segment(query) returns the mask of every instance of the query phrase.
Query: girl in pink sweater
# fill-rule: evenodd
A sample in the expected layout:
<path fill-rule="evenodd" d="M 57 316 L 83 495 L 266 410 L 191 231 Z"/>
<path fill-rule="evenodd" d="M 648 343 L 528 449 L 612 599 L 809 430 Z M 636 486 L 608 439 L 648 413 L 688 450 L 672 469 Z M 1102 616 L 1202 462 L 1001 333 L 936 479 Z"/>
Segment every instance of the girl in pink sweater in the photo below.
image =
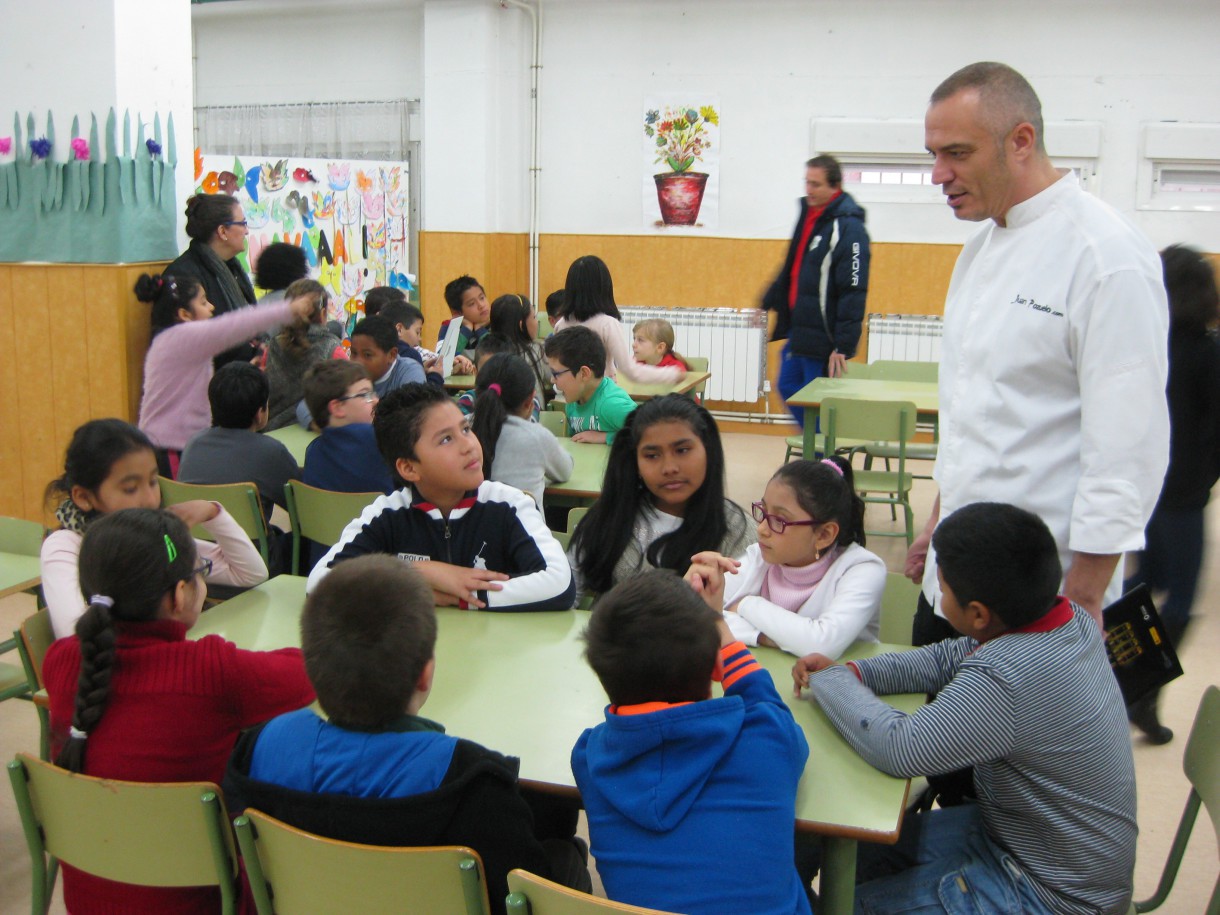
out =
<path fill-rule="evenodd" d="M 138 424 L 157 448 L 158 465 L 165 476 L 176 479 L 178 458 L 189 438 L 212 425 L 207 390 L 213 371 L 212 357 L 276 325 L 284 325 L 295 318 L 308 319 L 313 303 L 308 296 L 277 304 L 238 309 L 212 319 L 213 308 L 197 280 L 179 275 L 145 275 L 138 279 L 134 289 L 138 300 L 152 304 L 152 340 L 144 363 L 144 388 Z"/>
<path fill-rule="evenodd" d="M 612 279 L 606 264 L 597 256 L 587 255 L 576 259 L 569 268 L 565 287 L 564 304 L 554 328 L 557 332 L 566 326 L 583 325 L 597 333 L 604 343 L 607 355 L 604 376 L 617 380 L 618 372 L 635 383 L 672 384 L 684 377 L 685 370 L 678 366 L 653 366 L 635 361 L 614 297 Z"/>

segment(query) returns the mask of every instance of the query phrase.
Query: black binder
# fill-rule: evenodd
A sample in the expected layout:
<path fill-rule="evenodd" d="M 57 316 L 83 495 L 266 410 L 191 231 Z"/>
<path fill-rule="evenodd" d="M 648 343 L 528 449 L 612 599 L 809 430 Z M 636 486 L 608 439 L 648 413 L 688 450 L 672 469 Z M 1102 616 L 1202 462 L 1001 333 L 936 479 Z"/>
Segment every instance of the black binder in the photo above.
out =
<path fill-rule="evenodd" d="M 1102 611 L 1108 656 L 1125 701 L 1128 705 L 1183 674 L 1174 646 L 1170 643 L 1147 586 L 1140 584 Z"/>

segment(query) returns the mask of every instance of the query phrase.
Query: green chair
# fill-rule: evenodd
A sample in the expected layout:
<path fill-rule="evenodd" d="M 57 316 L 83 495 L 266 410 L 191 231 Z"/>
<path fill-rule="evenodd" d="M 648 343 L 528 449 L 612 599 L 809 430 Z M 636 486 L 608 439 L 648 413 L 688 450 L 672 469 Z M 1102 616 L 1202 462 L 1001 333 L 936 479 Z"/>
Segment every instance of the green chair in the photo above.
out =
<path fill-rule="evenodd" d="M 872 377 L 882 380 L 928 382 L 938 382 L 939 362 L 897 361 L 879 360 L 871 364 Z M 873 442 L 865 448 L 865 469 L 871 469 L 873 458 L 883 458 L 886 462 L 886 470 L 890 469 L 889 459 L 896 457 L 896 444 L 889 442 Z M 937 455 L 937 442 L 928 443 L 924 442 L 912 442 L 907 449 L 907 459 L 934 461 Z M 930 475 L 913 474 L 915 479 L 932 479 Z M 931 425 L 931 432 L 935 438 L 936 432 L 936 425 Z"/>
<path fill-rule="evenodd" d="M 873 378 L 872 367 L 869 363 L 850 361 L 846 364 L 845 376 L 853 380 Z M 786 449 L 784 463 L 788 463 L 794 458 L 803 458 L 803 435 L 785 437 Z M 815 434 L 815 453 L 810 460 L 818 460 L 824 458 L 827 452 L 825 446 L 825 436 L 820 432 Z M 850 443 L 845 441 L 841 443 L 840 450 L 849 451 L 863 444 L 863 442 Z"/>
<path fill-rule="evenodd" d="M 1191 833 L 1201 805 L 1206 808 L 1218 840 L 1220 840 L 1220 689 L 1213 685 L 1205 690 L 1184 751 L 1183 769 L 1191 785 L 1191 790 L 1156 891 L 1150 899 L 1132 902 L 1129 913 L 1141 913 L 1155 910 L 1165 902 L 1175 880 Z M 1205 915 L 1220 915 L 1220 877 L 1214 885 Z"/>
<path fill-rule="evenodd" d="M 41 674 L 43 659 L 55 639 L 48 610 L 44 608 L 25 618 L 15 636 L 19 655 L 21 659 L 27 684 L 32 693 L 31 697 L 40 720 L 40 759 L 49 759 L 49 736 L 50 732 L 48 702 Z"/>
<path fill-rule="evenodd" d="M 566 415 L 563 411 L 557 411 L 548 409 L 540 412 L 539 417 L 539 423 L 557 437 L 567 437 L 568 433 Z"/>
<path fill-rule="evenodd" d="M 296 481 L 289 481 L 285 486 L 285 494 L 292 532 L 292 574 L 300 575 L 303 540 L 311 540 L 329 547 L 338 541 L 345 527 L 382 493 L 377 492 L 345 493 L 324 490 Z"/>
<path fill-rule="evenodd" d="M 888 572 L 881 602 L 881 606 L 879 640 L 884 643 L 896 645 L 908 646 L 912 644 L 912 625 L 921 589 L 921 585 L 910 580 L 903 574 L 898 572 Z"/>
<path fill-rule="evenodd" d="M 631 915 L 673 915 L 659 910 L 634 906 L 590 895 L 561 885 L 535 875 L 522 869 L 513 869 L 508 875 L 509 894 L 506 900 L 506 915 L 604 915 L 608 913 L 627 913 Z"/>
<path fill-rule="evenodd" d="M 550 336 L 554 333 L 553 326 L 550 317 L 544 308 L 537 308 L 536 310 L 538 325 L 537 339 L 540 341 Z"/>
<path fill-rule="evenodd" d="M 709 370 L 710 361 L 708 357 L 696 356 L 687 356 L 683 355 L 681 358 L 686 364 L 689 371 L 696 372 L 705 372 Z M 707 379 L 704 379 L 691 390 L 687 396 L 698 398 L 701 403 L 704 396 L 707 383 Z"/>
<path fill-rule="evenodd" d="M 914 521 L 909 497 L 914 477 L 906 469 L 907 454 L 906 450 L 915 433 L 917 412 L 913 403 L 903 401 L 867 400 L 851 398 L 827 398 L 820 404 L 828 451 L 835 452 L 839 441 L 846 439 L 894 441 L 898 446 L 896 455 L 898 468 L 896 472 L 864 470 L 854 472 L 855 488 L 866 503 L 886 504 L 903 509 L 905 526 L 901 533 L 892 531 L 868 531 L 875 536 L 904 536 L 909 546 L 914 537 Z"/>
<path fill-rule="evenodd" d="M 219 787 L 205 782 L 169 783 L 143 783 L 103 779 L 72 773 L 22 753 L 7 766 L 31 859 L 34 915 L 46 913 L 54 887 L 59 860 L 98 877 L 137 885 L 164 887 L 218 886 L 224 913 L 235 913 L 239 881 L 235 850 Z"/>
<path fill-rule="evenodd" d="M 190 484 L 159 477 L 163 508 L 188 501 L 197 500 L 213 501 L 221 504 L 242 529 L 258 547 L 264 562 L 270 564 L 269 543 L 267 524 L 263 514 L 257 485 L 251 482 L 242 482 L 227 484 Z M 211 535 L 200 525 L 191 532 L 196 539 L 212 541 Z"/>
<path fill-rule="evenodd" d="M 0 551 L 24 558 L 22 562 L 30 567 L 27 575 L 25 571 L 16 573 L 25 584 L 31 577 L 38 579 L 36 571 L 45 531 L 41 524 L 17 518 L 0 517 Z M 0 661 L 0 701 L 15 698 L 30 699 L 32 682 L 19 656 L 12 662 Z M 0 642 L 0 655 L 20 651 L 20 638 L 15 632 L 14 637 Z M 31 588 L 37 592 L 38 584 L 36 579 Z M 38 600 L 41 606 L 41 593 Z"/>
<path fill-rule="evenodd" d="M 567 533 L 570 535 L 574 533 L 577 526 L 581 519 L 589 512 L 589 506 L 578 506 L 569 510 L 567 518 Z"/>
<path fill-rule="evenodd" d="M 233 823 L 259 915 L 323 915 L 359 912 L 363 915 L 409 912 L 413 915 L 487 915 L 489 906 L 481 859 L 472 849 L 456 846 L 417 848 L 370 846 L 327 839 L 290 826 L 251 808 Z"/>

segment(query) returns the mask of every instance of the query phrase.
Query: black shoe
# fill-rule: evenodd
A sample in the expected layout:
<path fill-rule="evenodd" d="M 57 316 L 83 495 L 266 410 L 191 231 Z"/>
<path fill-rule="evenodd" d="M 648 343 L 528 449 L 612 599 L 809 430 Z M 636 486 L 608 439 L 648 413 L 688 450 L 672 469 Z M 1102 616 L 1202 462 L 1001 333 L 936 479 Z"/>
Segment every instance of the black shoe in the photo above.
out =
<path fill-rule="evenodd" d="M 1128 718 L 1145 736 L 1148 742 L 1154 745 L 1163 745 L 1169 743 L 1174 737 L 1173 731 L 1159 722 L 1157 710 L 1157 692 L 1140 699 L 1128 706 Z"/>

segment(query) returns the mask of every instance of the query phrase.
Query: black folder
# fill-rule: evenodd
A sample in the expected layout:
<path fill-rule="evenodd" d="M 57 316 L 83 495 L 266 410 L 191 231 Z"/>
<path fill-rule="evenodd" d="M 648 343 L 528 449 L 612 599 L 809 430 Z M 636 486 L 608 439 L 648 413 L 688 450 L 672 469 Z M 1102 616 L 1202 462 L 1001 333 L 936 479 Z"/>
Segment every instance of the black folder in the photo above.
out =
<path fill-rule="evenodd" d="M 1140 584 L 1103 610 L 1107 653 L 1125 701 L 1128 705 L 1183 674 L 1182 668 L 1174 647 L 1170 642 L 1147 587 Z"/>

